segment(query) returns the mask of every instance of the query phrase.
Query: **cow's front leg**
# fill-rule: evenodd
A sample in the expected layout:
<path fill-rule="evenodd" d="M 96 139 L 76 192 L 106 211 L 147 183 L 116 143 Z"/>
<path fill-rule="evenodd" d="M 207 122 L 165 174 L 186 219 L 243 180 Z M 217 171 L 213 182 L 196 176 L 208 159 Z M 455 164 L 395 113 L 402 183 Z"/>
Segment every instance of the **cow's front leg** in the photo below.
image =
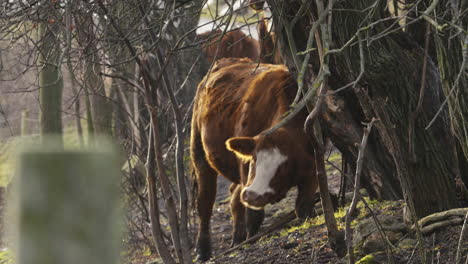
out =
<path fill-rule="evenodd" d="M 317 187 L 317 182 L 312 179 L 298 185 L 298 194 L 295 207 L 296 216 L 300 219 L 305 219 L 310 218 L 315 216 L 316 214 L 314 207 L 320 198 L 320 194 L 316 193 Z"/>
<path fill-rule="evenodd" d="M 253 236 L 257 233 L 261 226 L 263 222 L 265 215 L 264 210 L 255 210 L 248 208 L 246 208 L 247 214 L 247 238 L 249 238 Z"/>
<path fill-rule="evenodd" d="M 233 227 L 232 240 L 231 247 L 232 247 L 240 243 L 246 239 L 245 213 L 246 209 L 240 200 L 240 194 L 243 187 L 239 184 L 235 184 L 233 183 L 230 188 L 231 190 L 231 210 L 233 218 Z"/>

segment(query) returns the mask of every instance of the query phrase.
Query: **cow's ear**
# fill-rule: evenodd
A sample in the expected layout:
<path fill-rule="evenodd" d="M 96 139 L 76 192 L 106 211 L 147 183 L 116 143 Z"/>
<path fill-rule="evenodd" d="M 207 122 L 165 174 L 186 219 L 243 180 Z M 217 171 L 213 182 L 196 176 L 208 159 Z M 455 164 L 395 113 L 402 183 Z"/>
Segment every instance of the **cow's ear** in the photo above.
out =
<path fill-rule="evenodd" d="M 255 139 L 251 137 L 233 137 L 235 138 L 231 138 L 226 141 L 226 146 L 228 150 L 232 151 L 240 158 L 246 159 L 250 159 L 252 156 L 253 152 L 255 148 Z"/>

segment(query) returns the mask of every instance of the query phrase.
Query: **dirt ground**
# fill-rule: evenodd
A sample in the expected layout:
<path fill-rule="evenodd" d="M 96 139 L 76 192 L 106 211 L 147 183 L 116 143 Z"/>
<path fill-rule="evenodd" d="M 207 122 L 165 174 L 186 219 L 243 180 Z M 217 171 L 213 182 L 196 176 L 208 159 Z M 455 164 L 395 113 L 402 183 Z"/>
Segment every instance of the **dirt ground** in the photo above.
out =
<path fill-rule="evenodd" d="M 302 229 L 299 220 L 295 220 L 285 227 L 270 234 L 253 244 L 242 247 L 237 251 L 225 255 L 221 253 L 229 247 L 230 235 L 225 233 L 229 227 L 221 224 L 214 228 L 214 245 L 218 246 L 215 257 L 210 263 L 309 263 L 348 263 L 338 258 L 328 244 L 325 224 L 313 225 Z M 430 263 L 455 263 L 455 255 L 461 229 L 460 225 L 439 230 L 425 237 L 425 248 Z M 412 247 L 405 249 L 396 249 L 392 252 L 394 263 L 421 263 L 419 252 Z M 377 203 L 371 206 L 376 214 L 387 214 L 401 217 L 404 203 L 400 201 L 388 202 L 383 205 Z M 390 263 L 385 252 L 374 254 L 376 261 L 371 263 Z M 287 211 L 292 209 L 294 195 L 290 195 L 286 201 L 279 205 Z M 275 210 L 270 207 L 267 219 L 266 225 L 270 224 L 277 216 L 273 217 Z M 336 219 L 341 229 L 344 225 L 344 217 Z M 361 212 L 359 218 L 364 219 L 371 215 L 367 212 Z M 219 210 L 214 221 L 221 221 Z M 358 259 L 365 254 L 357 254 Z M 403 238 L 415 236 L 408 234 Z M 465 253 L 468 250 L 465 246 Z"/>
<path fill-rule="evenodd" d="M 212 225 L 212 234 L 213 258 L 207 263 L 217 263 L 254 264 L 273 263 L 277 264 L 288 263 L 346 263 L 346 260 L 340 260 L 328 244 L 326 228 L 322 221 L 317 218 L 303 223 L 296 219 L 285 226 L 270 233 L 253 244 L 247 244 L 234 251 L 224 254 L 229 248 L 231 241 L 231 218 L 227 188 L 230 183 L 220 180 L 217 200 L 213 210 Z M 424 238 L 427 257 L 431 263 L 454 263 L 458 240 L 460 236 L 461 226 L 457 225 L 439 230 Z M 419 251 L 413 247 L 403 249 L 395 248 L 391 253 L 381 252 L 374 254 L 374 262 L 360 262 L 363 263 L 390 263 L 389 256 L 393 259 L 394 263 L 421 263 Z M 276 204 L 267 206 L 265 211 L 266 215 L 264 223 L 260 232 L 287 213 L 294 209 L 294 202 L 297 194 L 296 190 L 291 190 L 286 198 Z M 384 214 L 402 217 L 403 201 L 386 202 L 372 202 L 371 207 L 375 214 Z M 328 164 L 327 169 L 331 192 L 338 192 L 340 181 L 340 172 Z M 147 254 L 143 256 L 137 254 L 125 263 L 134 264 L 149 264 L 158 263 L 156 254 Z M 370 213 L 361 206 L 357 221 L 370 217 Z M 344 228 L 344 210 L 340 209 L 342 213 L 337 219 L 340 228 Z M 329 160 L 333 162 L 335 166 L 340 167 L 340 161 L 332 156 Z M 357 252 L 357 259 L 363 258 L 365 254 Z M 415 236 L 407 234 L 402 239 Z M 192 237 L 195 238 L 195 230 L 192 230 Z"/>

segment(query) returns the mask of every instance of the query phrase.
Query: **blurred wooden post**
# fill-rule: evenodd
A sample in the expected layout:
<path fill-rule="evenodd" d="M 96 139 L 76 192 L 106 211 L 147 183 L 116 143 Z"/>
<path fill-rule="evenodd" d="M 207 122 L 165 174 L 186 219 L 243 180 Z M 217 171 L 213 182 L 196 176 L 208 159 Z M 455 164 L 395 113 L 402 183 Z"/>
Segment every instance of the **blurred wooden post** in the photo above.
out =
<path fill-rule="evenodd" d="M 27 136 L 28 134 L 28 125 L 29 111 L 28 109 L 24 109 L 21 114 L 21 136 Z"/>
<path fill-rule="evenodd" d="M 116 152 L 108 148 L 96 150 L 70 151 L 61 151 L 53 147 L 41 147 L 40 149 L 25 151 L 18 156 L 18 190 L 16 215 L 18 228 L 17 241 L 17 264 L 117 264 L 119 260 L 119 253 L 121 226 L 121 218 L 119 200 L 119 172 L 117 163 Z"/>

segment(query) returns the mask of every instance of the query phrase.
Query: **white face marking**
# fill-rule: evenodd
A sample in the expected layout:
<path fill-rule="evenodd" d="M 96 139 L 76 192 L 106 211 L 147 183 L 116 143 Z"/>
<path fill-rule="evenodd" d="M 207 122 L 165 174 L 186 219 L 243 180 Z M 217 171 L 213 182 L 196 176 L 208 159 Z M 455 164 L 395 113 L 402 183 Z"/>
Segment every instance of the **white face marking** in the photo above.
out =
<path fill-rule="evenodd" d="M 270 149 L 266 150 L 262 150 L 257 153 L 257 158 L 255 172 L 255 178 L 252 184 L 248 187 L 246 189 L 254 192 L 259 195 L 262 195 L 268 193 L 274 193 L 274 190 L 270 186 L 271 181 L 275 175 L 278 168 L 281 164 L 287 160 L 287 157 L 280 152 L 277 147 Z M 253 169 L 251 165 L 250 169 Z"/>

